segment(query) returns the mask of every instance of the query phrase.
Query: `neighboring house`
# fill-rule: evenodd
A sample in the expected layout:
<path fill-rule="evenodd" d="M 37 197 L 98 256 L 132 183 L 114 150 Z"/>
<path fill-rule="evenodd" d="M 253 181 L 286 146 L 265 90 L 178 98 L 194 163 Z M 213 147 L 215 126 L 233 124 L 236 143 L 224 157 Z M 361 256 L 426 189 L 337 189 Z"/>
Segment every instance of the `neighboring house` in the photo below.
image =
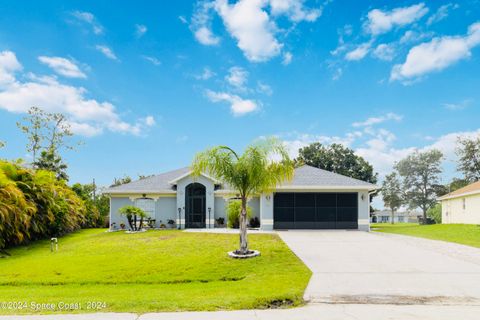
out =
<path fill-rule="evenodd" d="M 293 180 L 279 186 L 270 194 L 262 194 L 250 199 L 248 205 L 252 208 L 253 216 L 258 217 L 263 230 L 282 229 L 350 229 L 369 230 L 369 192 L 377 189 L 376 185 L 305 165 L 296 169 Z M 119 209 L 126 205 L 133 205 L 143 208 L 155 223 L 157 228 L 169 220 L 174 220 L 177 228 L 214 228 L 216 219 L 221 217 L 225 218 L 227 202 L 236 197 L 235 192 L 226 184 L 211 177 L 207 174 L 194 178 L 189 168 L 183 168 L 107 189 L 104 193 L 110 195 L 110 223 L 117 228 L 122 223 L 126 224 L 126 219 L 119 214 Z"/>
<path fill-rule="evenodd" d="M 445 195 L 438 199 L 442 205 L 442 223 L 449 224 L 459 223 L 460 224 L 480 224 L 480 180 L 467 186 Z"/>
<path fill-rule="evenodd" d="M 418 217 L 421 213 L 410 211 L 398 211 L 400 212 L 395 212 L 394 217 L 394 223 L 418 223 Z M 372 213 L 370 221 L 373 223 L 391 223 L 391 210 L 383 210 L 381 211 L 376 211 Z"/>

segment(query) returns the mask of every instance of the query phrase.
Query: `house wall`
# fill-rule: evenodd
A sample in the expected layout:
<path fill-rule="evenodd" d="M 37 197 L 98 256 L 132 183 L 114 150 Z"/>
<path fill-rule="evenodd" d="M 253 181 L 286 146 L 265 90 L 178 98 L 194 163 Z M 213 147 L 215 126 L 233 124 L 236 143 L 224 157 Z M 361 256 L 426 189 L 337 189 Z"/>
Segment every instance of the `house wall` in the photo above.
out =
<path fill-rule="evenodd" d="M 480 195 L 477 194 L 453 199 L 447 199 L 441 201 L 442 205 L 442 223 L 447 224 L 480 224 Z M 465 207 L 464 209 L 463 202 L 465 198 Z"/>
<path fill-rule="evenodd" d="M 180 179 L 177 183 L 177 194 L 176 201 L 177 215 L 178 213 L 178 208 L 181 208 L 180 220 L 176 222 L 178 226 L 179 223 L 182 229 L 185 228 L 185 189 L 189 184 L 194 183 L 200 183 L 206 187 L 206 220 L 205 218 L 207 228 L 213 228 L 214 226 L 215 205 L 214 192 L 214 182 L 210 179 L 203 176 L 196 177 L 194 178 L 190 175 Z M 211 208 L 211 212 L 210 219 L 208 219 L 208 208 Z"/>
<path fill-rule="evenodd" d="M 176 205 L 176 199 L 175 195 L 170 197 L 161 197 L 156 200 L 155 211 L 156 227 L 160 227 L 161 223 L 167 225 L 169 219 L 176 221 L 177 219 L 178 213 Z"/>
<path fill-rule="evenodd" d="M 110 222 L 111 226 L 115 222 L 115 226 L 118 230 L 120 228 L 120 224 L 123 223 L 125 224 L 126 228 L 128 228 L 128 223 L 127 219 L 123 216 L 120 215 L 119 210 L 121 208 L 128 205 L 134 205 L 133 201 L 128 197 L 111 197 L 110 202 Z"/>

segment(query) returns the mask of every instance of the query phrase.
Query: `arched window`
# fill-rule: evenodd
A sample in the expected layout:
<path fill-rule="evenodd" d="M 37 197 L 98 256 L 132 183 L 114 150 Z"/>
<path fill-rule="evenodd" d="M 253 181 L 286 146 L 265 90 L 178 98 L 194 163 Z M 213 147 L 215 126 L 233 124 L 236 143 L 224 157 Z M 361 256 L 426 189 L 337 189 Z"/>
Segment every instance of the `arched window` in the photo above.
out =
<path fill-rule="evenodd" d="M 152 219 L 155 219 L 155 202 L 153 199 L 149 198 L 140 198 L 135 200 L 135 206 L 143 210 L 148 215 L 146 216 Z"/>

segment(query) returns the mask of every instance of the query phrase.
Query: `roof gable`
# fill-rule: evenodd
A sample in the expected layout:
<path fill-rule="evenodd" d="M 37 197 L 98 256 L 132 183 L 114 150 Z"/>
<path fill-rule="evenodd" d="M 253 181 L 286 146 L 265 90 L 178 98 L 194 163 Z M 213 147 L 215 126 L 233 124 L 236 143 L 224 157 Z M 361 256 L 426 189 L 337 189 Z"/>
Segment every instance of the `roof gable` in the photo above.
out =
<path fill-rule="evenodd" d="M 468 185 L 455 191 L 449 193 L 439 198 L 439 200 L 441 200 L 451 198 L 461 197 L 466 195 L 470 195 L 478 193 L 480 193 L 480 180 L 476 182 Z"/>

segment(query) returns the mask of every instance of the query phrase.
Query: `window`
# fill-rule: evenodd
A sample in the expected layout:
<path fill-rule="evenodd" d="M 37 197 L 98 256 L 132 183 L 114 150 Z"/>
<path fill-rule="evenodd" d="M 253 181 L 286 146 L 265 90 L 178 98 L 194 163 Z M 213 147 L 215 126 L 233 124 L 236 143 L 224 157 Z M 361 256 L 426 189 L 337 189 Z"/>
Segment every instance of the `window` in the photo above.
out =
<path fill-rule="evenodd" d="M 466 198 L 463 198 L 462 200 L 463 210 L 467 209 L 466 208 Z"/>
<path fill-rule="evenodd" d="M 155 202 L 153 199 L 147 198 L 141 198 L 135 200 L 135 206 L 143 210 L 147 215 L 147 219 L 148 217 L 154 219 L 155 219 Z"/>
<path fill-rule="evenodd" d="M 384 223 L 388 222 L 389 220 L 389 216 L 381 216 L 381 222 Z"/>
<path fill-rule="evenodd" d="M 398 222 L 404 222 L 404 217 L 403 216 L 399 216 L 398 218 Z"/>

